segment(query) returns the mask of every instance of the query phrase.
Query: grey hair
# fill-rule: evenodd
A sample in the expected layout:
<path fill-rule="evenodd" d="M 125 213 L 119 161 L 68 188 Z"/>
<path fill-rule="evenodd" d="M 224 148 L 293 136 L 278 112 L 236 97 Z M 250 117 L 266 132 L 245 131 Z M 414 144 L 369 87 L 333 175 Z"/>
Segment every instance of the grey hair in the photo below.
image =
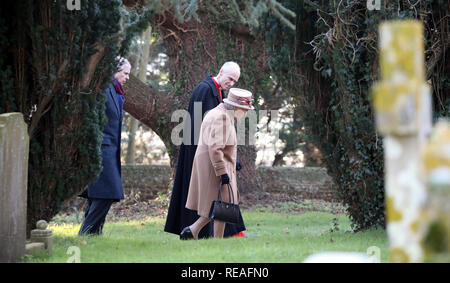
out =
<path fill-rule="evenodd" d="M 235 110 L 235 107 L 233 105 L 227 104 L 225 101 L 224 104 L 227 110 Z"/>
<path fill-rule="evenodd" d="M 240 69 L 239 65 L 235 62 L 231 61 L 227 61 L 229 62 L 226 62 L 222 65 L 221 70 L 224 72 L 232 72 L 236 71 L 240 73 Z"/>
<path fill-rule="evenodd" d="M 116 66 L 116 70 L 117 72 L 121 72 L 125 66 L 129 66 L 130 70 L 131 69 L 131 65 L 129 61 L 127 59 L 117 55 L 116 60 L 118 62 Z"/>

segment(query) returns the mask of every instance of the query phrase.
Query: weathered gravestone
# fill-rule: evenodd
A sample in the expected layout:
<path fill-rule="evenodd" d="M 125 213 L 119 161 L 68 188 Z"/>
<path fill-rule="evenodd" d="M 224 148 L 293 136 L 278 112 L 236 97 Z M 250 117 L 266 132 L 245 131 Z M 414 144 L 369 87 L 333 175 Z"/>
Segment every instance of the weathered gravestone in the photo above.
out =
<path fill-rule="evenodd" d="M 376 113 L 378 131 L 384 136 L 386 187 L 387 225 L 390 247 L 390 257 L 392 262 L 450 262 L 450 121 L 441 120 L 431 129 L 431 101 L 430 88 L 425 81 L 423 25 L 418 21 L 394 21 L 382 25 L 380 29 L 380 57 L 381 81 L 374 86 L 374 102 Z"/>
<path fill-rule="evenodd" d="M 31 255 L 42 251 L 46 251 L 47 253 L 52 254 L 53 250 L 53 234 L 51 230 L 47 229 L 48 223 L 44 220 L 39 220 L 36 224 L 36 229 L 31 231 L 31 235 L 30 242 L 26 244 L 25 250 L 26 254 Z"/>
<path fill-rule="evenodd" d="M 423 152 L 424 164 L 427 182 L 429 189 L 429 195 L 425 211 L 425 219 L 427 223 L 427 229 L 423 241 L 425 257 L 425 262 L 435 262 L 450 263 L 450 121 L 441 120 L 437 123 Z"/>
<path fill-rule="evenodd" d="M 29 150 L 29 139 L 25 122 L 21 113 L 7 113 L 0 115 L 0 262 L 15 262 L 19 260 L 24 253 L 26 237 L 26 221 L 27 189 L 28 156 Z"/>
<path fill-rule="evenodd" d="M 394 21 L 381 24 L 379 31 L 380 43 L 380 60 L 381 80 L 374 85 L 374 102 L 378 132 L 384 135 L 385 180 L 387 219 L 387 229 L 389 237 L 390 251 L 390 261 L 395 262 L 422 262 L 424 258 L 422 243 L 424 232 L 423 210 L 427 197 L 426 181 L 423 173 L 423 162 L 420 151 L 426 143 L 426 139 L 431 130 L 431 98 L 429 85 L 425 82 L 424 47 L 423 25 L 418 21 L 406 20 L 408 21 Z"/>
<path fill-rule="evenodd" d="M 391 262 L 422 262 L 428 258 L 429 261 L 442 261 L 447 262 L 450 257 L 450 206 L 448 201 L 450 197 L 450 127 L 447 122 L 440 123 L 434 130 L 435 134 L 428 140 L 432 128 L 431 101 L 430 86 L 425 82 L 423 25 L 418 21 L 406 20 L 404 21 L 390 21 L 381 24 L 379 30 L 381 80 L 373 86 L 374 104 L 376 115 L 377 131 L 384 136 L 385 177 L 385 191 L 387 222 Z M 320 262 L 355 261 L 363 262 L 363 260 L 352 257 L 348 254 L 323 254 L 309 261 Z M 432 187 L 431 195 L 427 190 L 427 185 Z"/>

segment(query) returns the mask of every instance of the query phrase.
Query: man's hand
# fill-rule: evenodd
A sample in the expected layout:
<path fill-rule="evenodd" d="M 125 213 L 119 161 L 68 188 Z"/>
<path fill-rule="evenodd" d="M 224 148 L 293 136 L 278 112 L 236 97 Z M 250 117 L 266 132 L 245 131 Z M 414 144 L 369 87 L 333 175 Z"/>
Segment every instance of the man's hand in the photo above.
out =
<path fill-rule="evenodd" d="M 230 180 L 228 174 L 223 174 L 222 176 L 221 174 L 221 179 L 222 185 L 229 184 Z"/>

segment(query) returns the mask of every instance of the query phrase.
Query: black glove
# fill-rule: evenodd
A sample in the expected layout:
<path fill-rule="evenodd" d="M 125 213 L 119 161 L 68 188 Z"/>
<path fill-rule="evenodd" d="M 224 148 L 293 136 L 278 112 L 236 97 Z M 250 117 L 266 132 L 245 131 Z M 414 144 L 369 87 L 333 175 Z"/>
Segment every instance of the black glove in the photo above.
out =
<path fill-rule="evenodd" d="M 222 175 L 221 176 L 221 181 L 223 185 L 228 184 L 229 184 L 230 179 L 229 178 L 228 174 L 224 174 Z"/>
<path fill-rule="evenodd" d="M 236 162 L 236 170 L 239 171 L 242 169 L 242 165 L 238 159 Z"/>

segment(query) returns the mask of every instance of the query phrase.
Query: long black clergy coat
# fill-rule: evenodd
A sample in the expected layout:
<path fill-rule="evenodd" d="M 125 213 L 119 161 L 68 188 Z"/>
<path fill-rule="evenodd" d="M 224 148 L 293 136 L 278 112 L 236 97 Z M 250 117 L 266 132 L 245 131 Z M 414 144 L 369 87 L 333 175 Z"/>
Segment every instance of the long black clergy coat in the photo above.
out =
<path fill-rule="evenodd" d="M 185 208 L 190 181 L 193 162 L 197 147 L 199 134 L 201 123 L 206 112 L 214 108 L 222 102 L 218 91 L 211 77 L 212 76 L 208 76 L 195 88 L 189 103 L 188 111 L 191 119 L 190 125 L 191 134 L 190 136 L 183 133 L 184 140 L 180 147 L 173 189 L 164 231 L 169 233 L 180 234 L 182 229 L 194 223 L 199 217 L 196 211 Z M 242 216 L 240 216 L 240 223 L 236 224 L 226 224 L 224 234 L 224 238 L 245 230 L 245 226 L 243 222 Z M 202 229 L 199 234 L 199 238 L 213 237 L 213 221 L 212 221 Z M 201 118 L 194 116 L 200 114 L 199 105 L 195 106 L 195 102 L 201 102 Z M 197 120 L 197 125 L 194 124 Z M 184 129 L 190 129 L 185 127 Z"/>
<path fill-rule="evenodd" d="M 106 91 L 106 115 L 108 120 L 104 127 L 103 134 L 103 138 L 101 146 L 102 162 L 103 169 L 98 179 L 89 185 L 87 189 L 80 196 L 82 197 L 104 199 L 111 199 L 118 201 L 124 198 L 124 194 L 121 179 L 120 143 L 121 141 L 121 128 L 123 117 L 123 103 L 121 103 L 119 95 L 111 83 L 109 87 Z"/>

